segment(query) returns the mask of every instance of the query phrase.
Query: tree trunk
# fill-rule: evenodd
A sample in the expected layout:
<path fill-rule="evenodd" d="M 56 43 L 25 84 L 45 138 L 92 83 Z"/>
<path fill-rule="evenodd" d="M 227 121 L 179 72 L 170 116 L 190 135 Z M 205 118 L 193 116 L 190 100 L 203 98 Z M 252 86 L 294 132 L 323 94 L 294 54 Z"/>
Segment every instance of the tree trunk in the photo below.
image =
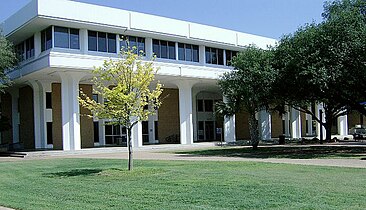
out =
<path fill-rule="evenodd" d="M 128 127 L 127 130 L 127 134 L 128 140 L 127 138 L 128 144 L 128 169 L 130 172 L 133 168 L 133 153 L 132 146 L 131 131 L 132 130 L 131 127 Z"/>
<path fill-rule="evenodd" d="M 252 145 L 254 150 L 256 150 L 258 148 L 259 142 L 258 125 L 258 124 L 255 118 L 255 113 L 250 113 L 249 118 L 250 135 L 251 139 L 251 145 Z"/>

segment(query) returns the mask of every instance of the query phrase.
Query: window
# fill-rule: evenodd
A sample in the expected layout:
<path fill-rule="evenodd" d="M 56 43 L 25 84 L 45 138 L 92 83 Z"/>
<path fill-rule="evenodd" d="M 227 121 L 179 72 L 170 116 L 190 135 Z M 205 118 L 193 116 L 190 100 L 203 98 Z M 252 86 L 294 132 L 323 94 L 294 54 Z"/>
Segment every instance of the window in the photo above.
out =
<path fill-rule="evenodd" d="M 15 52 L 19 61 L 21 61 L 25 60 L 25 55 L 24 46 L 24 42 L 21 42 L 21 43 L 15 46 Z"/>
<path fill-rule="evenodd" d="M 93 94 L 92 97 L 92 99 L 96 102 L 98 102 L 98 94 Z"/>
<path fill-rule="evenodd" d="M 92 31 L 88 31 L 88 50 L 91 51 L 105 52 L 112 53 L 116 53 L 116 34 L 100 32 Z"/>
<path fill-rule="evenodd" d="M 54 29 L 54 38 L 55 36 L 54 45 L 56 47 L 65 48 L 69 48 L 69 29 L 64 27 L 59 27 L 55 26 Z"/>
<path fill-rule="evenodd" d="M 34 36 L 31 37 L 15 46 L 15 52 L 19 61 L 23 61 L 30 58 L 34 57 L 35 53 L 34 40 Z"/>
<path fill-rule="evenodd" d="M 205 47 L 206 63 L 210 64 L 223 65 L 224 65 L 223 50 L 221 49 L 213 48 L 209 47 Z"/>
<path fill-rule="evenodd" d="M 204 100 L 205 112 L 213 112 L 213 100 Z"/>
<path fill-rule="evenodd" d="M 93 31 L 88 31 L 88 50 L 91 51 L 97 51 L 97 32 Z"/>
<path fill-rule="evenodd" d="M 203 100 L 197 100 L 197 111 L 199 112 L 203 112 L 204 111 L 203 106 Z"/>
<path fill-rule="evenodd" d="M 160 40 L 155 40 L 154 38 L 153 43 L 153 51 L 156 56 L 156 57 L 161 58 L 171 59 L 175 60 L 176 59 L 175 46 L 175 42 L 172 42 Z"/>
<path fill-rule="evenodd" d="M 93 126 L 94 130 L 93 128 L 94 132 L 94 142 L 97 143 L 99 142 L 99 122 L 93 122 Z"/>
<path fill-rule="evenodd" d="M 189 44 L 178 43 L 178 59 L 180 60 L 196 62 L 199 62 L 199 48 L 197 45 L 193 45 Z"/>
<path fill-rule="evenodd" d="M 80 49 L 79 38 L 79 29 L 74 29 L 70 28 L 69 31 L 70 29 L 70 48 L 73 49 Z"/>
<path fill-rule="evenodd" d="M 102 32 L 98 32 L 98 51 L 101 52 L 107 52 L 107 39 L 106 35 L 108 34 Z"/>
<path fill-rule="evenodd" d="M 28 39 L 25 41 L 26 45 L 26 59 L 28 59 L 32 57 L 34 57 L 35 53 L 34 42 L 34 36 L 32 36 L 32 37 Z"/>
<path fill-rule="evenodd" d="M 226 52 L 225 51 L 226 55 L 226 64 L 227 66 L 231 66 L 231 61 L 233 57 L 237 55 L 238 52 L 237 51 L 225 50 Z"/>
<path fill-rule="evenodd" d="M 54 26 L 54 47 L 64 48 L 75 49 L 80 49 L 79 38 L 79 29 L 68 28 L 64 27 Z"/>
<path fill-rule="evenodd" d="M 133 50 L 132 51 L 136 54 L 140 55 L 144 55 L 145 49 L 145 38 L 132 36 L 122 36 L 121 34 L 120 39 L 120 46 L 123 51 L 127 49 Z M 154 43 L 153 46 L 154 48 Z"/>
<path fill-rule="evenodd" d="M 49 27 L 41 32 L 41 50 L 42 52 L 51 48 L 52 48 L 52 26 Z"/>
<path fill-rule="evenodd" d="M 52 109 L 52 92 L 46 92 L 46 109 Z"/>
<path fill-rule="evenodd" d="M 53 144 L 53 137 L 52 126 L 52 122 L 47 122 L 46 125 L 47 129 L 46 127 L 47 131 L 47 144 Z"/>

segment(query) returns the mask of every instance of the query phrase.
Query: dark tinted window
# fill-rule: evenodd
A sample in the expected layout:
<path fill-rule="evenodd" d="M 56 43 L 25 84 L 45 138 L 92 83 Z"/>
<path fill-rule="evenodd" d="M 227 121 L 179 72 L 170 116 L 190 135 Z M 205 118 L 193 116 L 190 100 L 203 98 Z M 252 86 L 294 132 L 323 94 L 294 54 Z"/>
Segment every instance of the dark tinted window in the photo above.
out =
<path fill-rule="evenodd" d="M 175 54 L 175 44 L 176 43 L 162 40 L 155 40 L 154 38 L 153 43 L 153 51 L 157 58 L 174 59 L 176 59 Z"/>
<path fill-rule="evenodd" d="M 50 92 L 46 92 L 46 109 L 52 109 L 52 93 Z"/>
<path fill-rule="evenodd" d="M 224 65 L 223 50 L 221 49 L 213 48 L 209 47 L 206 47 L 205 50 L 206 59 L 206 63 L 211 64 L 213 64 Z"/>
<path fill-rule="evenodd" d="M 28 39 L 25 41 L 26 47 L 26 59 L 28 59 L 32 57 L 34 57 L 35 53 L 34 44 L 34 36 L 32 36 L 32 37 Z"/>
<path fill-rule="evenodd" d="M 187 61 L 193 61 L 192 56 L 192 45 L 188 44 L 186 44 L 185 51 L 186 62 Z"/>
<path fill-rule="evenodd" d="M 193 45 L 193 61 L 195 62 L 199 62 L 199 47 L 197 45 Z"/>
<path fill-rule="evenodd" d="M 94 142 L 99 142 L 99 122 L 93 122 L 93 124 L 94 130 L 93 128 L 94 132 Z"/>
<path fill-rule="evenodd" d="M 107 42 L 106 33 L 100 32 L 98 32 L 98 51 L 101 52 L 107 52 Z"/>
<path fill-rule="evenodd" d="M 213 100 L 205 100 L 204 102 L 205 108 L 205 112 L 213 112 Z"/>
<path fill-rule="evenodd" d="M 53 133 L 52 129 L 53 125 L 52 127 L 52 122 L 47 122 L 46 125 L 47 129 L 46 127 L 47 131 L 47 144 L 53 144 Z"/>
<path fill-rule="evenodd" d="M 160 41 L 161 51 L 161 58 L 168 58 L 168 51 L 167 42 L 165 41 Z"/>
<path fill-rule="evenodd" d="M 183 60 L 184 62 L 185 58 L 185 44 L 179 43 L 178 44 L 178 58 L 179 60 Z"/>
<path fill-rule="evenodd" d="M 108 34 L 108 52 L 111 53 L 116 53 L 116 35 L 114 34 Z"/>
<path fill-rule="evenodd" d="M 178 43 L 178 56 L 179 60 L 191 61 L 198 62 L 199 62 L 199 47 L 196 45 L 188 44 Z"/>
<path fill-rule="evenodd" d="M 79 30 L 77 29 L 70 29 L 70 48 L 73 49 L 80 49 L 79 33 Z"/>
<path fill-rule="evenodd" d="M 41 34 L 41 51 L 44 51 L 49 49 L 52 48 L 52 27 L 48 27 L 48 28 L 42 31 Z"/>
<path fill-rule="evenodd" d="M 220 65 L 224 65 L 223 50 L 222 49 L 218 49 L 217 52 L 217 57 L 219 66 Z"/>
<path fill-rule="evenodd" d="M 91 51 L 97 51 L 97 32 L 93 31 L 88 31 L 88 50 Z"/>
<path fill-rule="evenodd" d="M 175 43 L 173 42 L 168 42 L 168 49 L 169 55 L 169 59 L 176 59 L 176 55 L 174 54 L 176 54 L 175 50 L 176 52 Z"/>
<path fill-rule="evenodd" d="M 160 49 L 160 45 L 159 40 L 155 40 L 154 38 L 153 43 L 153 52 L 156 56 L 156 57 L 160 58 L 161 56 Z"/>
<path fill-rule="evenodd" d="M 205 111 L 203 109 L 203 100 L 197 100 L 197 111 L 201 112 Z"/>
<path fill-rule="evenodd" d="M 69 48 L 69 30 L 68 28 L 55 26 L 54 29 L 54 36 L 55 38 L 54 43 L 55 47 L 65 48 Z"/>
<path fill-rule="evenodd" d="M 133 51 L 136 54 L 140 55 L 144 55 L 145 49 L 145 38 L 138 37 L 132 36 L 126 36 L 121 39 L 120 44 L 121 50 L 125 50 L 129 49 Z"/>

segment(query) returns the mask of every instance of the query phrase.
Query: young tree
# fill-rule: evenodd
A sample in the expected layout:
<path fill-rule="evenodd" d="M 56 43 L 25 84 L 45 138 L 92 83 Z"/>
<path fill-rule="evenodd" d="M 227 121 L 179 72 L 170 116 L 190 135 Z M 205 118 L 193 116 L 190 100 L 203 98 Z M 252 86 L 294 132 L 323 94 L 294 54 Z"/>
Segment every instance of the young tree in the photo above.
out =
<path fill-rule="evenodd" d="M 225 74 L 220 78 L 218 83 L 224 96 L 228 99 L 225 102 L 219 103 L 217 109 L 224 115 L 232 115 L 240 111 L 246 111 L 249 115 L 249 120 L 251 143 L 254 149 L 258 148 L 259 141 L 258 124 L 255 117 L 256 113 L 269 107 L 270 102 L 272 98 L 271 95 L 272 85 L 277 75 L 276 70 L 272 67 L 273 57 L 272 50 L 267 50 L 261 49 L 255 46 L 249 46 L 232 59 L 232 64 L 236 70 Z"/>
<path fill-rule="evenodd" d="M 312 115 L 320 124 L 326 128 L 326 139 L 330 141 L 332 122 L 338 117 L 347 114 L 351 107 L 355 107 L 365 100 L 366 92 L 366 67 L 365 69 L 366 53 L 366 20 L 363 12 L 365 7 L 365 1 L 357 0 L 339 0 L 325 4 L 323 13 L 324 21 L 318 24 L 310 24 L 300 28 L 293 34 L 284 36 L 280 41 L 275 52 L 275 66 L 279 71 L 279 76 L 275 85 L 278 99 L 282 98 L 286 103 L 301 111 Z M 316 114 L 308 107 L 313 103 L 322 103 L 324 108 L 325 118 L 325 123 L 321 122 Z"/>
<path fill-rule="evenodd" d="M 1 33 L 1 30 L 0 33 L 0 93 L 3 93 L 4 91 L 11 83 L 9 79 L 6 74 L 6 70 L 9 69 L 13 68 L 16 64 L 17 58 L 16 60 L 16 55 L 14 51 L 12 43 L 7 40 Z M 4 131 L 10 129 L 11 127 L 9 120 L 10 122 L 10 120 L 1 113 L 0 114 L 0 131 Z"/>
<path fill-rule="evenodd" d="M 122 51 L 122 58 L 116 61 L 110 60 L 104 62 L 103 66 L 94 69 L 93 74 L 94 92 L 103 97 L 104 102 L 99 103 L 90 98 L 81 91 L 79 99 L 81 106 L 91 111 L 92 114 L 99 119 L 107 119 L 111 120 L 109 124 L 125 126 L 127 131 L 127 143 L 129 155 L 128 162 L 128 170 L 132 170 L 133 164 L 133 157 L 131 133 L 133 127 L 140 121 L 147 120 L 148 116 L 155 114 L 156 109 L 162 104 L 159 98 L 162 92 L 162 86 L 158 81 L 154 90 L 150 90 L 150 86 L 154 79 L 154 76 L 157 71 L 152 62 L 143 62 L 132 50 Z"/>

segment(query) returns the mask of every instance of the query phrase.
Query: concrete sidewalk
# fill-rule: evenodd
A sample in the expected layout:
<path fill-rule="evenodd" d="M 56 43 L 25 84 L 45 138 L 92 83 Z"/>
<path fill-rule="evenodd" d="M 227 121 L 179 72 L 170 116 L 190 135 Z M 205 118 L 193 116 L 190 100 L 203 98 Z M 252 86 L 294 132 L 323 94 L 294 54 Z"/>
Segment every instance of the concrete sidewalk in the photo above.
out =
<path fill-rule="evenodd" d="M 278 158 L 249 158 L 231 157 L 209 156 L 204 156 L 181 154 L 175 154 L 174 151 L 193 150 L 201 149 L 218 148 L 214 143 L 198 143 L 191 145 L 182 145 L 178 144 L 174 145 L 149 145 L 138 148 L 134 148 L 134 159 L 147 160 L 174 160 L 197 161 L 246 161 L 257 162 L 278 163 L 295 164 L 306 165 L 329 166 L 359 168 L 366 168 L 366 160 L 354 159 L 300 159 Z M 128 159 L 127 148 L 125 147 L 105 147 L 103 148 L 93 148 L 76 151 L 43 151 L 27 152 L 25 158 L 0 158 L 0 162 L 5 161 L 34 160 L 39 159 L 66 158 L 92 158 L 115 159 Z M 298 147 L 304 146 L 302 145 Z"/>

